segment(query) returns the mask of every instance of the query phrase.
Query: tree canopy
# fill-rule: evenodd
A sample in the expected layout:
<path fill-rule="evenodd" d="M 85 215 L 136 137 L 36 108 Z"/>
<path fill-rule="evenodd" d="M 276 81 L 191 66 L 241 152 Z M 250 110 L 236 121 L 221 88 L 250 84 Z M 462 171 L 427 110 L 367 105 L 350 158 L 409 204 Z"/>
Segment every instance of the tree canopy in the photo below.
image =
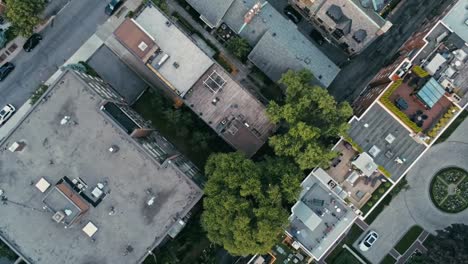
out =
<path fill-rule="evenodd" d="M 277 241 L 287 222 L 289 211 L 285 208 L 285 204 L 291 203 L 297 199 L 300 190 L 301 172 L 294 163 L 289 163 L 285 160 L 269 158 L 262 162 L 256 163 L 246 158 L 240 153 L 221 153 L 213 155 L 208 159 L 205 170 L 208 180 L 205 186 L 204 211 L 202 217 L 202 223 L 211 241 L 222 246 L 233 255 L 244 255 L 268 252 Z"/>
<path fill-rule="evenodd" d="M 5 2 L 7 7 L 6 12 L 6 16 L 13 26 L 17 34 L 27 37 L 33 33 L 34 28 L 40 21 L 39 15 L 42 11 L 45 6 L 45 0 L 6 0 Z"/>
<path fill-rule="evenodd" d="M 226 48 L 234 55 L 241 60 L 244 61 L 248 58 L 247 57 L 251 50 L 251 48 L 247 40 L 237 36 L 234 36 L 228 40 L 226 44 Z"/>
<path fill-rule="evenodd" d="M 318 166 L 326 166 L 328 163 L 336 154 L 330 150 L 332 145 L 336 142 L 338 135 L 344 135 L 348 128 L 348 120 L 352 115 L 352 108 L 347 102 L 337 103 L 327 90 L 320 87 L 311 85 L 312 75 L 309 71 L 305 70 L 295 72 L 291 70 L 284 74 L 279 82 L 286 86 L 286 99 L 284 104 L 282 105 L 272 101 L 269 105 L 267 111 L 271 121 L 275 123 L 283 122 L 286 128 L 286 132 L 278 135 L 272 136 L 269 142 L 278 156 L 286 156 L 294 159 L 301 169 L 309 169 Z"/>
<path fill-rule="evenodd" d="M 433 237 L 429 237 L 427 243 L 424 243 L 427 249 L 426 254 L 417 254 L 410 258 L 406 263 L 415 264 L 423 263 L 427 264 L 444 263 L 452 264 L 459 263 L 468 263 L 468 226 L 461 224 L 455 224 L 446 228 L 446 229 L 437 231 L 437 236 Z"/>

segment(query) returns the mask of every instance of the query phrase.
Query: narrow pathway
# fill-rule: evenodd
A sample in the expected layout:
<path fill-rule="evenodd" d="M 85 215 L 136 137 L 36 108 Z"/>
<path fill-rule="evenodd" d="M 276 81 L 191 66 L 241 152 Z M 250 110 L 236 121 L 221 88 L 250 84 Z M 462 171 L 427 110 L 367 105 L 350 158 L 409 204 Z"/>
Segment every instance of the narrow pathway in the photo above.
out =
<path fill-rule="evenodd" d="M 362 230 L 368 230 L 366 229 L 370 226 L 367 223 L 362 220 L 358 218 L 357 220 L 356 218 L 355 224 L 359 226 Z"/>
<path fill-rule="evenodd" d="M 391 249 L 389 253 L 393 258 L 397 259 L 396 260 L 400 258 L 401 254 L 400 256 L 400 253 L 393 248 L 392 247 L 392 251 Z"/>

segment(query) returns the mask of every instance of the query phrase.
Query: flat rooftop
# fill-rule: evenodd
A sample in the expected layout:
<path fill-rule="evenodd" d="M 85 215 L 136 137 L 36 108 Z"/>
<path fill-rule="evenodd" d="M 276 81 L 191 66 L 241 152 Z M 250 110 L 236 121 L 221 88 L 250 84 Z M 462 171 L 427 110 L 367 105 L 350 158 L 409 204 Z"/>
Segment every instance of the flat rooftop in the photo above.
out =
<path fill-rule="evenodd" d="M 391 179 L 395 181 L 399 179 L 408 168 L 422 153 L 426 147 L 422 144 L 418 143 L 415 138 L 411 137 L 411 132 L 402 125 L 379 104 L 375 104 L 358 120 L 353 118 L 348 134 L 362 149 L 373 157 L 375 163 L 385 168 L 391 175 Z M 404 160 L 403 164 L 400 164 L 394 160 L 399 159 Z M 388 140 L 392 137 L 391 144 Z M 379 151 L 373 152 L 371 149 Z"/>
<path fill-rule="evenodd" d="M 262 146 L 273 132 L 276 127 L 269 120 L 266 114 L 265 106 L 248 91 L 237 83 L 219 64 L 213 64 L 203 76 L 198 80 L 190 91 L 184 97 L 185 103 L 225 140 L 236 148 L 251 156 Z"/>
<path fill-rule="evenodd" d="M 357 217 L 357 214 L 350 208 L 346 206 L 338 196 L 312 174 L 310 174 L 301 185 L 303 189 L 301 193 L 299 201 L 293 206 L 290 218 L 290 225 L 286 231 L 293 239 L 297 241 L 317 260 L 321 258 L 336 241 L 351 225 Z"/>
<path fill-rule="evenodd" d="M 467 11 L 468 2 L 465 0 L 459 0 L 451 9 L 447 14 L 442 20 L 444 23 L 467 43 L 468 43 L 468 9 Z"/>
<path fill-rule="evenodd" d="M 9 202 L 1 206 L 0 231 L 11 242 L 33 263 L 53 264 L 58 263 L 140 263 L 144 255 L 160 241 L 179 217 L 183 217 L 201 197 L 202 191 L 180 171 L 171 165 L 160 167 L 143 149 L 100 110 L 102 100 L 72 72 L 66 72 L 50 90 L 44 100 L 37 104 L 18 126 L 0 145 L 0 187 L 5 193 Z M 88 210 L 77 222 L 67 229 L 52 220 L 52 213 L 43 209 L 43 199 L 64 176 L 70 179 L 80 178 L 92 189 L 99 183 L 104 183 L 105 198 L 96 206 L 90 205 Z M 94 236 L 95 242 L 81 230 L 90 220 L 98 229 Z M 52 184 L 45 193 L 40 192 L 34 185 L 42 177 Z M 7 148 L 15 141 L 22 141 L 27 144 L 21 152 L 10 152 Z M 63 126 L 59 124 L 65 115 L 70 116 L 72 121 Z M 111 153 L 108 149 L 112 145 L 118 146 L 119 152 Z M 148 206 L 147 202 L 154 196 L 154 205 Z M 111 208 L 114 208 L 114 214 L 110 216 Z"/>
<path fill-rule="evenodd" d="M 147 5 L 143 11 L 138 16 L 134 21 L 151 36 L 158 47 L 161 55 L 168 55 L 167 59 L 157 70 L 161 77 L 167 81 L 182 97 L 206 71 L 214 62 L 186 35 L 162 13 L 155 7 L 151 5 Z"/>
<path fill-rule="evenodd" d="M 119 41 L 141 59 L 144 59 L 153 48 L 157 49 L 158 47 L 154 44 L 154 39 L 150 36 L 136 23 L 135 23 L 133 19 L 127 19 L 115 30 L 114 34 Z"/>

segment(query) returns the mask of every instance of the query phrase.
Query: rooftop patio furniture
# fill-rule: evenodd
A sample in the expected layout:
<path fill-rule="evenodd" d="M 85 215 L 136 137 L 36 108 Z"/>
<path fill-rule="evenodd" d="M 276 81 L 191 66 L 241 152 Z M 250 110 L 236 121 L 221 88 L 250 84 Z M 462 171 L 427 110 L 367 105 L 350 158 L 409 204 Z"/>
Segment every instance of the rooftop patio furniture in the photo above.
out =
<path fill-rule="evenodd" d="M 371 179 L 369 178 L 371 177 L 365 177 L 365 179 L 364 184 L 367 185 L 369 184 Z"/>
<path fill-rule="evenodd" d="M 395 100 L 395 104 L 400 110 L 404 110 L 408 109 L 408 104 L 404 98 L 400 97 Z"/>

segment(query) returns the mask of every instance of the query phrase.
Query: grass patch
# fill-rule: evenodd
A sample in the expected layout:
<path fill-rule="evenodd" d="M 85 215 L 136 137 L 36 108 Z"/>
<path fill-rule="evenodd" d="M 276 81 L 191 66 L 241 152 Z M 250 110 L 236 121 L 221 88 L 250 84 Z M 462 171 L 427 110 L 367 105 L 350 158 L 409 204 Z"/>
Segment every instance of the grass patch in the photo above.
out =
<path fill-rule="evenodd" d="M 229 152 L 233 149 L 212 130 L 209 126 L 187 107 L 183 106 L 179 108 L 175 108 L 173 102 L 162 94 L 160 91 L 149 89 L 132 107 L 145 119 L 151 121 L 153 126 L 167 139 L 176 146 L 178 150 L 182 153 L 198 167 L 203 171 L 205 163 L 210 154 L 217 152 Z"/>
<path fill-rule="evenodd" d="M 350 247 L 351 247 L 354 242 L 361 236 L 364 231 L 361 228 L 355 224 L 353 224 L 346 235 L 343 239 L 327 257 L 325 260 L 326 263 L 343 263 L 341 262 L 334 262 L 339 258 L 342 251 L 348 251 L 347 249 L 343 248 L 344 243 Z M 364 260 L 366 260 L 366 258 L 362 256 L 359 252 L 354 252 L 358 255 Z"/>
<path fill-rule="evenodd" d="M 343 249 L 336 257 L 332 262 L 328 262 L 326 263 L 337 264 L 361 264 L 361 263 L 349 250 L 345 249 Z"/>
<path fill-rule="evenodd" d="M 452 123 L 440 136 L 436 141 L 434 144 L 442 143 L 443 142 L 447 140 L 450 136 L 460 125 L 468 116 L 468 111 L 464 110 L 463 111 Z"/>
<path fill-rule="evenodd" d="M 396 245 L 397 246 L 394 247 L 397 252 L 399 252 L 402 256 L 416 240 L 423 230 L 420 226 L 416 225 L 412 227 L 411 227 L 409 231 L 404 235 Z"/>
<path fill-rule="evenodd" d="M 382 262 L 379 263 L 381 264 L 392 264 L 396 263 L 396 261 L 389 253 L 382 261 Z"/>
<path fill-rule="evenodd" d="M 1 239 L 0 242 L 0 257 L 2 257 L 12 261 L 16 260 L 18 257 L 15 252 L 10 249 L 8 245 L 6 245 Z"/>

